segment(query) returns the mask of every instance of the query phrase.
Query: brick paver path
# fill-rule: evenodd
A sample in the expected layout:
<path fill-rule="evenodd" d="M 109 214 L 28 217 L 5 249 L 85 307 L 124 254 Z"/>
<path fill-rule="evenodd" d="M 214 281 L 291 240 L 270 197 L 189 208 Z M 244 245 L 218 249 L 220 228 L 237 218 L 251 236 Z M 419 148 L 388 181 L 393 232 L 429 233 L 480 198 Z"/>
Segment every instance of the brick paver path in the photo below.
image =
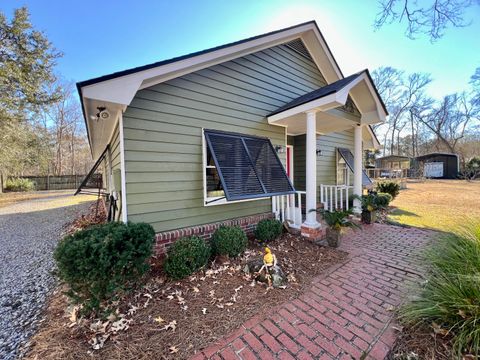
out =
<path fill-rule="evenodd" d="M 252 318 L 241 327 L 228 336 L 204 349 L 193 358 L 200 359 L 301 359 L 384 359 L 393 345 L 396 337 L 393 321 L 394 315 L 393 311 L 405 297 L 405 289 L 411 282 L 420 280 L 422 271 L 418 266 L 418 256 L 420 251 L 434 236 L 433 232 L 412 228 L 406 228 L 377 224 L 364 226 L 362 230 L 346 235 L 340 248 L 350 253 L 347 260 L 330 268 L 326 273 L 315 278 L 310 289 L 297 299 L 272 309 L 270 319 L 264 319 L 265 314 Z"/>

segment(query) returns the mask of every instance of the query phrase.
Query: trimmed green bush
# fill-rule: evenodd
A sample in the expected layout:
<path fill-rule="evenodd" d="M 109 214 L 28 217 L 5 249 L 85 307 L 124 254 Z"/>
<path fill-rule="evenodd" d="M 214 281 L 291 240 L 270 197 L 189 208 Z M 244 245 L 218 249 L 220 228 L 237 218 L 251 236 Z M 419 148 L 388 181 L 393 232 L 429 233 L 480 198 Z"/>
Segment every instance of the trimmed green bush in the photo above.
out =
<path fill-rule="evenodd" d="M 451 234 L 445 235 L 436 241 L 427 252 L 426 261 L 430 269 L 427 279 L 421 288 L 416 289 L 414 298 L 402 308 L 400 314 L 403 321 L 412 326 L 421 325 L 434 328 L 438 332 L 451 334 L 455 358 L 462 359 L 462 353 L 474 355 L 475 358 L 480 355 L 480 229 L 480 222 L 466 226 L 455 235 Z"/>
<path fill-rule="evenodd" d="M 380 193 L 386 193 L 391 195 L 393 201 L 398 195 L 400 191 L 400 185 L 398 182 L 392 181 L 381 181 L 376 184 L 376 191 Z"/>
<path fill-rule="evenodd" d="M 67 294 L 77 303 L 82 304 L 84 313 L 100 310 L 104 301 L 114 299 L 119 292 L 126 290 L 140 279 L 149 269 L 149 265 L 147 261 L 151 256 L 155 237 L 155 232 L 151 225 L 143 223 L 123 223 L 114 222 L 105 224 L 96 225 L 68 236 L 59 242 L 55 250 L 54 255 L 58 268 L 58 275 L 69 287 Z"/>
<path fill-rule="evenodd" d="M 5 191 L 16 192 L 23 192 L 32 191 L 36 188 L 35 187 L 34 183 L 30 180 L 25 178 L 10 178 L 6 180 L 5 187 L 4 186 Z"/>
<path fill-rule="evenodd" d="M 240 227 L 236 226 L 220 226 L 214 233 L 211 239 L 212 253 L 215 255 L 226 255 L 230 257 L 236 257 L 244 252 L 246 249 L 248 241 L 247 237 L 245 233 Z"/>
<path fill-rule="evenodd" d="M 283 228 L 283 224 L 279 221 L 275 219 L 262 219 L 257 225 L 255 232 L 255 238 L 262 242 L 267 242 L 271 241 L 275 239 L 282 234 Z"/>
<path fill-rule="evenodd" d="M 376 198 L 375 201 L 377 209 L 386 209 L 392 200 L 392 196 L 388 193 L 383 193 L 379 192 L 376 194 Z"/>
<path fill-rule="evenodd" d="M 201 237 L 194 236 L 189 237 L 185 237 L 175 242 L 169 249 L 164 264 L 164 270 L 168 277 L 175 279 L 181 279 L 187 277 L 206 265 L 210 256 L 210 248 Z"/>

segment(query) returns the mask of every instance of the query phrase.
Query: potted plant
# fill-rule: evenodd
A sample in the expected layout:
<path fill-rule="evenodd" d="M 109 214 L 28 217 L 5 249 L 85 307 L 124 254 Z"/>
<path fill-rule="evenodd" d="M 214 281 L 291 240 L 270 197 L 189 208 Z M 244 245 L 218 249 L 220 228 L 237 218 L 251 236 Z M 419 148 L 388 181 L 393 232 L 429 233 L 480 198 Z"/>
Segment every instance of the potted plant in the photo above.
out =
<path fill-rule="evenodd" d="M 352 210 L 342 211 L 327 211 L 321 210 L 321 212 L 325 221 L 328 226 L 326 233 L 327 242 L 329 246 L 334 248 L 338 247 L 342 234 L 342 230 L 347 227 L 354 228 L 358 228 L 359 225 L 350 220 L 349 216 L 352 215 Z"/>
<path fill-rule="evenodd" d="M 361 200 L 362 209 L 361 218 L 362 222 L 366 224 L 371 224 L 375 222 L 376 220 L 376 212 L 377 208 L 376 197 L 376 193 L 370 192 L 366 195 L 362 195 L 360 200 Z"/>
<path fill-rule="evenodd" d="M 363 195 L 360 197 L 362 208 L 361 218 L 363 223 L 367 224 L 371 224 L 375 222 L 377 217 L 377 210 L 386 209 L 392 199 L 392 195 L 385 193 L 378 193 L 374 191 L 369 191 L 367 195 Z"/>

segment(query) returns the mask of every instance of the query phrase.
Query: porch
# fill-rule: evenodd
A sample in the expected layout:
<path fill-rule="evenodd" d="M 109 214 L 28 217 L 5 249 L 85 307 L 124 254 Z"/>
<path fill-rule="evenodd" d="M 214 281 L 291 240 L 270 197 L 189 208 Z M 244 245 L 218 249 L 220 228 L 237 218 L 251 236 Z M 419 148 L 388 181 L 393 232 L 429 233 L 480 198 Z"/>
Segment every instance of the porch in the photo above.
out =
<path fill-rule="evenodd" d="M 292 227 L 299 228 L 305 236 L 314 238 L 322 233 L 315 209 L 322 207 L 327 210 L 346 209 L 353 205 L 353 211 L 358 215 L 361 211 L 360 201 L 356 198 L 351 205 L 352 195 L 361 195 L 364 186 L 372 183 L 363 169 L 363 149 L 379 148 L 379 144 L 370 126 L 383 121 L 387 114 L 384 106 L 374 87 L 368 71 L 362 71 L 302 96 L 276 110 L 267 117 L 269 124 L 286 127 L 288 136 L 305 136 L 305 153 L 304 169 L 299 170 L 287 171 L 292 181 L 296 171 L 304 171 L 304 189 L 293 183 L 296 189 L 302 189 L 294 194 L 279 195 L 272 197 L 272 210 L 276 218 L 283 221 L 288 220 Z M 345 132 L 352 133 L 353 154 L 349 148 L 337 147 L 335 151 L 345 164 L 346 172 L 343 181 L 338 182 L 336 165 L 333 171 L 335 176 L 328 181 L 319 183 L 323 169 L 317 169 L 317 158 L 322 155 L 322 149 L 318 147 L 322 137 Z M 348 180 L 351 171 L 353 179 L 353 184 Z M 291 162 L 287 155 L 287 168 Z"/>

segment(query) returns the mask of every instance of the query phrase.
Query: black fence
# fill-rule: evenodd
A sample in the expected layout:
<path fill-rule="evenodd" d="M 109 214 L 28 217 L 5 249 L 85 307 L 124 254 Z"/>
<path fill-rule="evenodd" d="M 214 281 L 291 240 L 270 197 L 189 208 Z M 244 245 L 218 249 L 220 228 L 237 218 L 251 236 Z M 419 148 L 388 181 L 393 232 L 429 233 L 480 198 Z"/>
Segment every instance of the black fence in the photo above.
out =
<path fill-rule="evenodd" d="M 76 189 L 79 187 L 86 175 L 63 175 L 61 176 L 22 176 L 22 178 L 28 179 L 32 181 L 35 185 L 35 190 L 53 190 Z M 90 178 L 87 184 L 86 188 L 93 188 L 97 189 L 103 187 L 102 178 L 102 174 L 93 174 Z"/>

